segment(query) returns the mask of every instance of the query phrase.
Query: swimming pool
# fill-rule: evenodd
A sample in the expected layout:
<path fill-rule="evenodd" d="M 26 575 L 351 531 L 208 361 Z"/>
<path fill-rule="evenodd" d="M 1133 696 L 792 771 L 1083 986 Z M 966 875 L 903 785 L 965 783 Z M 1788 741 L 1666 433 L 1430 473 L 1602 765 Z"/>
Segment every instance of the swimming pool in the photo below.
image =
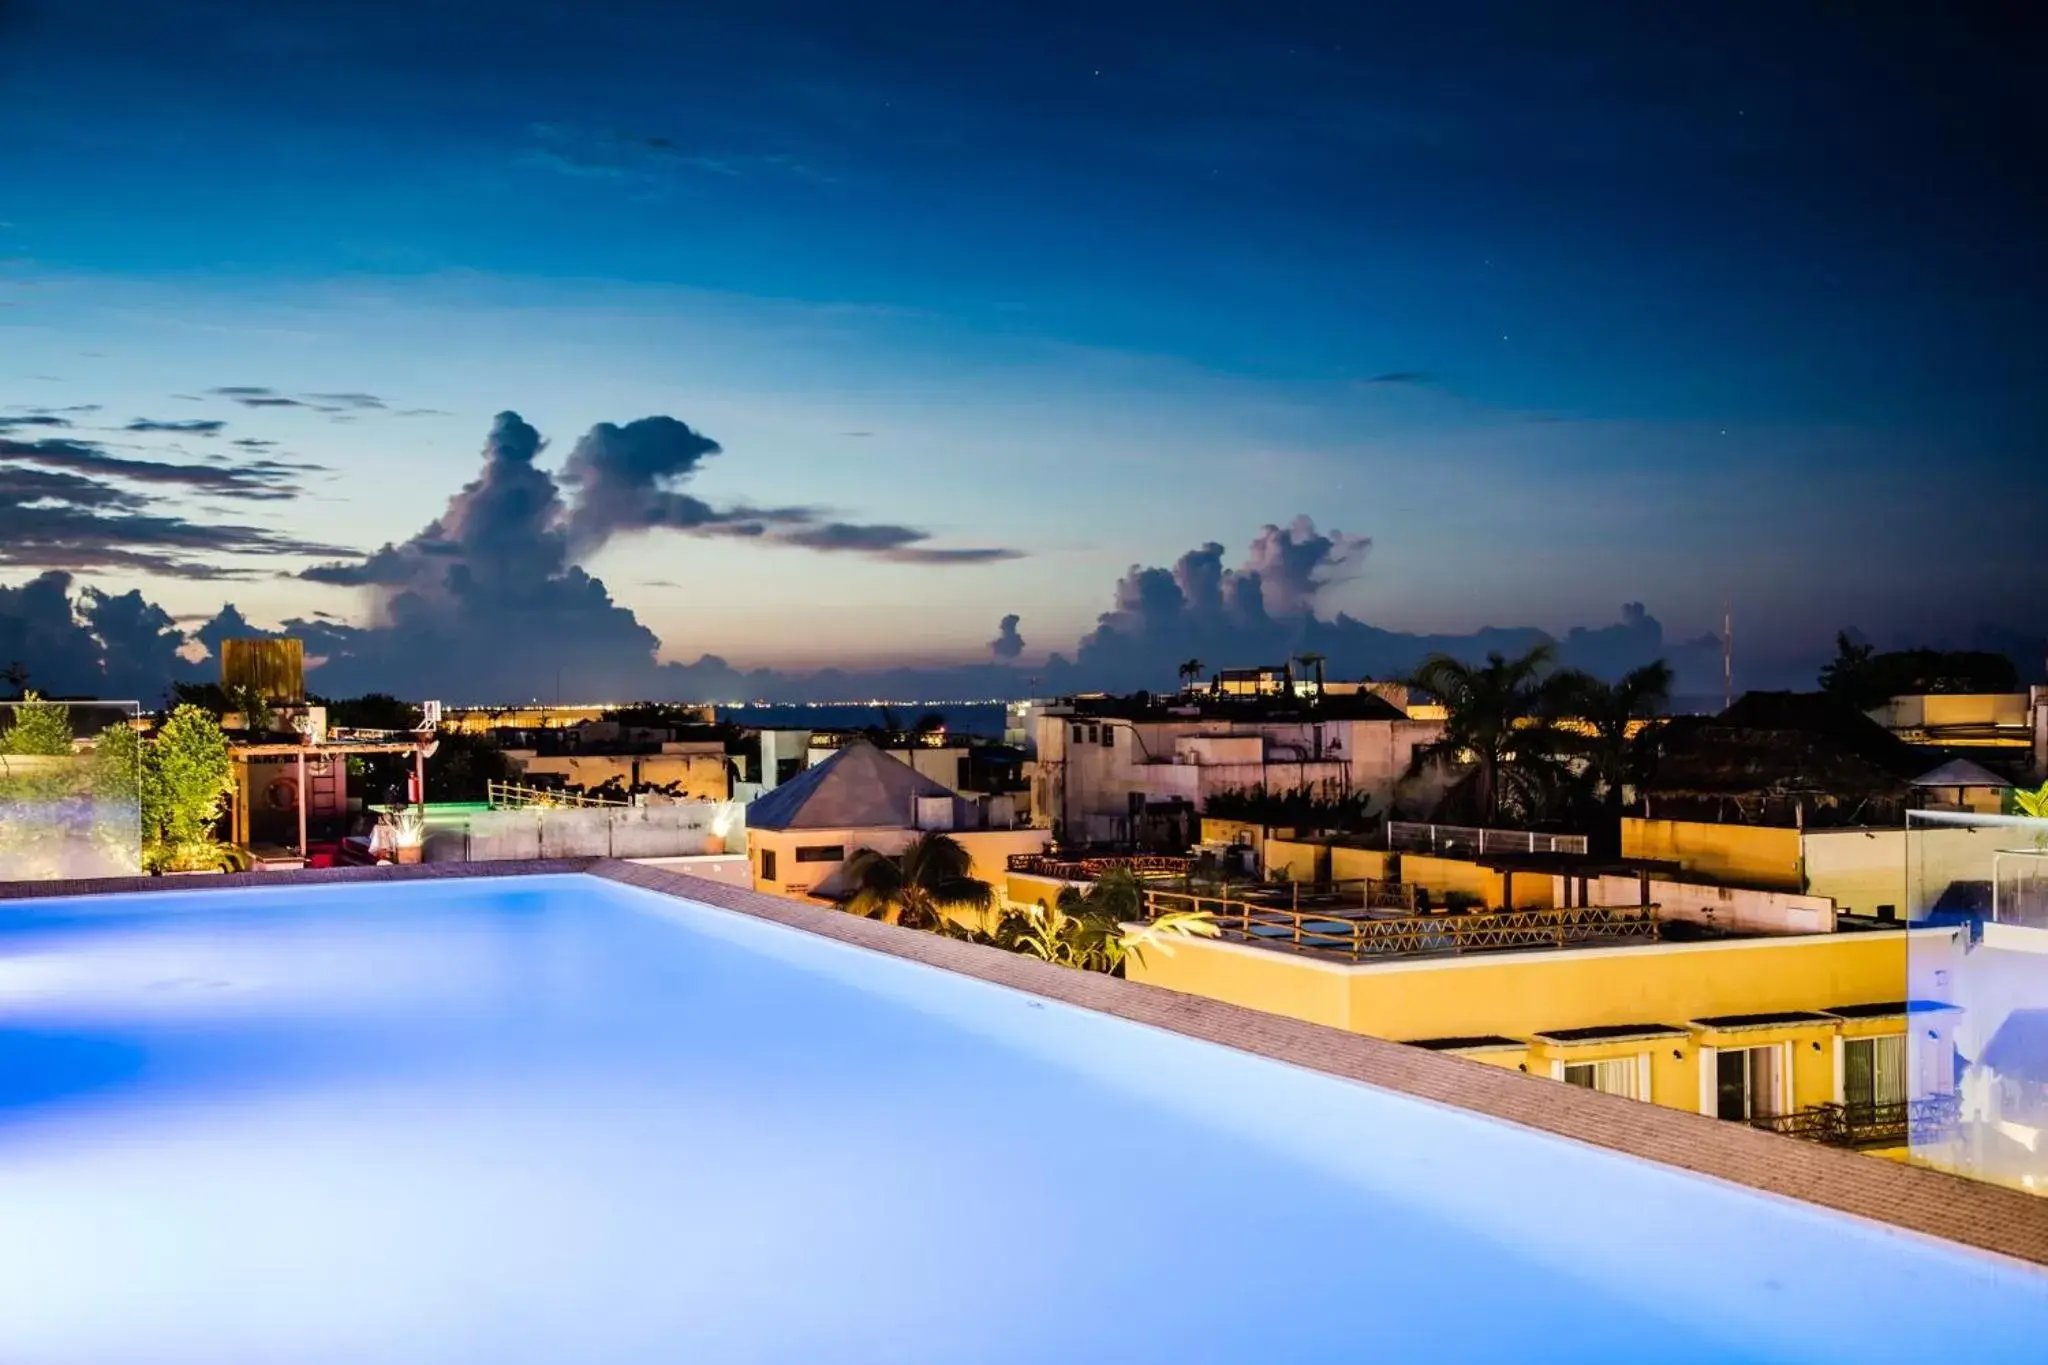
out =
<path fill-rule="evenodd" d="M 0 1358 L 14 1365 L 228 1362 L 1533 1361 L 2037 1361 L 2048 1332 L 2048 1278 L 1995 1259 L 685 901 L 584 876 L 535 877 L 93 897 L 0 904 Z"/>

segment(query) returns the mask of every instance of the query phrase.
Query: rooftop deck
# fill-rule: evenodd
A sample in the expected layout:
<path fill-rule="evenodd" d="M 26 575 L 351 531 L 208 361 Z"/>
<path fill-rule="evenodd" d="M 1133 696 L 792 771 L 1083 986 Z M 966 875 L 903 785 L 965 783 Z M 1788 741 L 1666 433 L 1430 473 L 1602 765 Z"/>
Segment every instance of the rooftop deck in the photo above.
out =
<path fill-rule="evenodd" d="M 1605 906 L 1416 914 L 1408 888 L 1395 883 L 1366 881 L 1323 888 L 1265 887 L 1214 893 L 1148 889 L 1144 894 L 1148 918 L 1171 912 L 1200 912 L 1213 918 L 1226 939 L 1277 950 L 1325 956 L 1353 962 L 1397 958 L 1657 941 L 1662 933 L 1656 905 Z"/>

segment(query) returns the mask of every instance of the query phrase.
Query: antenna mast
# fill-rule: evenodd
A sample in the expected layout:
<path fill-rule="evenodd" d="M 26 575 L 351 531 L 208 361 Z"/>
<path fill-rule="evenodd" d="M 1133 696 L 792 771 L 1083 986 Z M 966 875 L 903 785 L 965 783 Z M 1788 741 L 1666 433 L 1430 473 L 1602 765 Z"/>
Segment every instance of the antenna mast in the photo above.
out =
<path fill-rule="evenodd" d="M 1724 711 L 1732 707 L 1732 611 L 1726 599 L 1724 599 L 1723 643 Z"/>

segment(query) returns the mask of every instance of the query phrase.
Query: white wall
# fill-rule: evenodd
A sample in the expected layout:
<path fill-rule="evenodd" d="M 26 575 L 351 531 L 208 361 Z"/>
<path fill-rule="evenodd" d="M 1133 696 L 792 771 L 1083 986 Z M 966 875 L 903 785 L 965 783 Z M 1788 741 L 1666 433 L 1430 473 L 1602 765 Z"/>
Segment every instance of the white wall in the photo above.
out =
<path fill-rule="evenodd" d="M 709 852 L 724 803 L 698 802 L 635 807 L 526 809 L 479 812 L 458 825 L 429 828 L 423 852 L 424 861 L 482 861 L 589 856 L 632 858 L 693 855 Z M 736 850 L 744 847 L 745 830 L 741 821 L 733 819 L 728 836 Z"/>
<path fill-rule="evenodd" d="M 1822 896 L 1721 886 L 1716 884 L 1651 879 L 1647 899 L 1660 907 L 1660 916 L 1746 932 L 1796 934 L 1835 932 L 1837 916 L 1834 901 Z M 1637 878 L 1621 875 L 1609 875 L 1587 879 L 1586 903 L 1594 905 L 1629 905 L 1638 903 L 1643 890 Z M 1573 881 L 1572 897 L 1577 898 L 1576 879 L 1557 877 L 1554 888 L 1557 906 L 1566 904 L 1566 880 Z"/>
<path fill-rule="evenodd" d="M 1218 791 L 1264 785 L 1274 791 L 1321 784 L 1370 795 L 1379 809 L 1386 810 L 1417 746 L 1431 742 L 1441 731 L 1441 723 L 1400 720 L 1337 720 L 1254 723 L 1196 718 L 1108 722 L 1060 714 L 1036 716 L 1037 769 L 1032 786 L 1032 822 L 1045 825 L 1064 819 L 1073 837 L 1110 838 L 1124 825 L 1133 793 L 1157 803 L 1178 797 L 1197 805 Z M 1072 727 L 1076 724 L 1108 729 L 1112 743 L 1073 742 Z"/>

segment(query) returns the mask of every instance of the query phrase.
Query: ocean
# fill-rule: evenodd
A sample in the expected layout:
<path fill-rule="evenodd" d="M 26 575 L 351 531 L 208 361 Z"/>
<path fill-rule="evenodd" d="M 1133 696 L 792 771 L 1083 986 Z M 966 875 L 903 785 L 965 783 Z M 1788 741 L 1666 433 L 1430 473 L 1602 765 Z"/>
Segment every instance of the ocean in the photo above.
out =
<path fill-rule="evenodd" d="M 795 704 L 718 706 L 718 719 L 753 728 L 806 728 L 824 730 L 847 730 L 886 725 L 890 714 L 906 729 L 924 715 L 935 712 L 945 718 L 948 732 L 998 738 L 1004 730 L 1005 707 L 1001 702 L 971 703 L 881 705 L 857 704 Z"/>

